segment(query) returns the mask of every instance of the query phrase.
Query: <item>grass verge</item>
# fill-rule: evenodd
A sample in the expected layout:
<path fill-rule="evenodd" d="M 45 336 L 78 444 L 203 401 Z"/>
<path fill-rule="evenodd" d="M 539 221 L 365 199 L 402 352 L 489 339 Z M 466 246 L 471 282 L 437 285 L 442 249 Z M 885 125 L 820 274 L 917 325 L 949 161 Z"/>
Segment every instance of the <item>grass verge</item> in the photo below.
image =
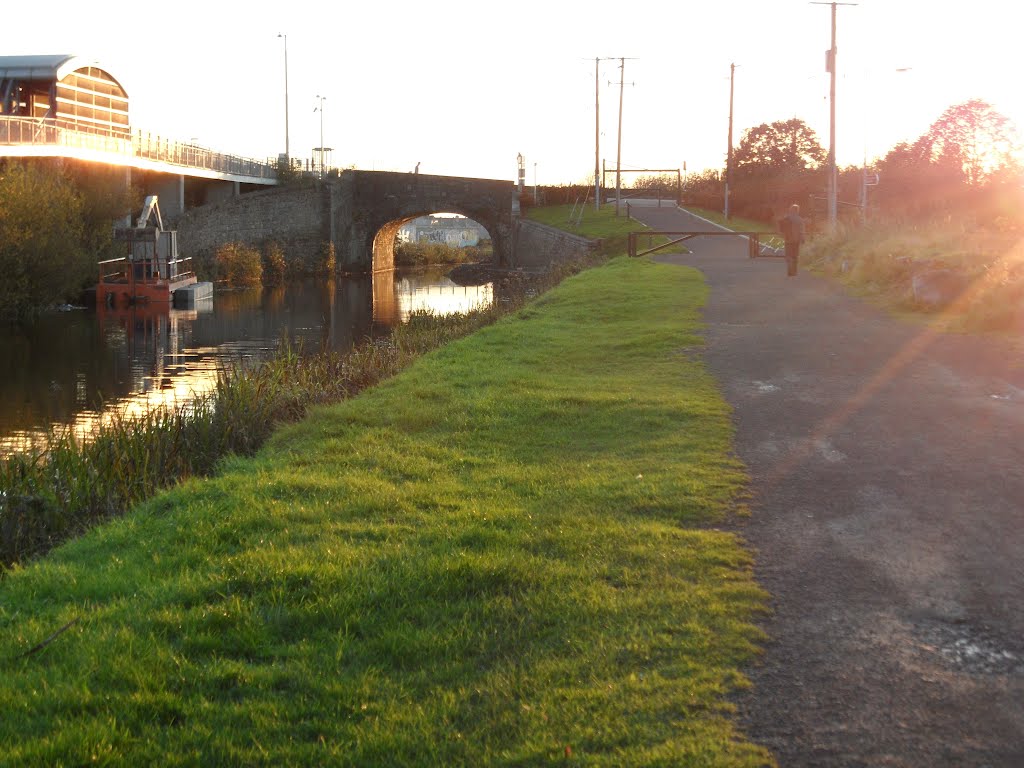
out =
<path fill-rule="evenodd" d="M 182 480 L 215 472 L 220 461 L 228 454 L 252 455 L 278 426 L 303 418 L 312 406 L 332 403 L 352 396 L 403 369 L 419 355 L 469 333 L 522 306 L 531 294 L 541 291 L 585 266 L 585 262 L 572 262 L 531 280 L 506 279 L 497 284 L 495 300 L 489 306 L 441 317 L 417 311 L 388 337 L 369 340 L 344 353 L 328 350 L 311 352 L 294 348 L 284 339 L 274 357 L 255 366 L 239 365 L 221 371 L 213 391 L 171 407 L 161 407 L 137 416 L 112 411 L 90 435 L 81 438 L 70 428 L 51 429 L 43 443 L 25 452 L 0 458 L 0 579 L 11 564 L 40 554 L 102 520 L 124 513 L 133 505 Z"/>
<path fill-rule="evenodd" d="M 584 205 L 560 205 L 529 208 L 526 213 L 527 218 L 593 239 L 601 239 L 603 253 L 625 253 L 628 233 L 643 228 L 642 224 L 625 216 L 616 216 L 614 204 L 606 204 L 596 211 L 592 201 Z"/>
<path fill-rule="evenodd" d="M 628 247 L 628 233 L 647 229 L 646 225 L 632 218 L 627 218 L 624 209 L 621 216 L 616 216 L 614 203 L 605 203 L 600 210 L 595 210 L 592 202 L 584 207 L 569 205 L 548 206 L 528 209 L 527 217 L 542 223 L 590 238 L 602 240 L 601 252 L 605 254 L 624 253 Z M 643 238 L 643 247 L 647 248 L 668 242 L 669 238 L 663 236 Z M 678 244 L 660 253 L 689 252 L 684 246 Z"/>
<path fill-rule="evenodd" d="M 808 268 L 837 280 L 855 294 L 868 299 L 882 308 L 904 317 L 915 316 L 940 329 L 957 332 L 987 332 L 1019 329 L 1024 321 L 1024 241 L 1017 230 L 1001 231 L 967 226 L 950 222 L 930 222 L 926 224 L 876 224 L 866 227 L 839 226 L 833 234 L 823 234 L 810 240 L 802 255 Z M 944 274 L 952 284 L 946 291 L 948 302 L 930 305 L 916 299 L 913 286 L 915 277 Z"/>
<path fill-rule="evenodd" d="M 570 278 L 512 316 L 419 359 L 408 370 L 351 400 L 315 409 L 304 421 L 278 431 L 254 458 L 229 458 L 216 478 L 185 483 L 9 574 L 0 585 L 0 761 L 12 764 L 489 765 L 583 764 L 761 766 L 771 759 L 734 730 L 727 695 L 745 682 L 739 668 L 753 656 L 761 636 L 752 621 L 765 603 L 751 576 L 749 556 L 733 535 L 710 527 L 728 513 L 745 479 L 731 452 L 729 411 L 692 348 L 700 346 L 698 310 L 707 290 L 696 271 L 622 258 Z"/>

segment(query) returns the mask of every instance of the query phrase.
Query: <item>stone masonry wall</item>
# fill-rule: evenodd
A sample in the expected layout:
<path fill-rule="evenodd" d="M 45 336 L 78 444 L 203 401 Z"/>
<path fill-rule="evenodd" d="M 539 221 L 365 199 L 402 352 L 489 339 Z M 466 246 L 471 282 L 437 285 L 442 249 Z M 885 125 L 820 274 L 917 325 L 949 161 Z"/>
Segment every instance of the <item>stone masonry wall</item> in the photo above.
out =
<path fill-rule="evenodd" d="M 599 246 L 599 241 L 587 239 L 528 219 L 519 219 L 515 240 L 513 264 L 517 267 L 534 268 L 564 262 L 588 254 Z"/>
<path fill-rule="evenodd" d="M 250 193 L 231 199 L 189 210 L 177 222 L 179 255 L 192 257 L 200 263 L 211 259 L 220 245 L 236 242 L 262 249 L 270 240 L 280 244 L 288 261 L 310 266 L 314 264 L 323 245 L 331 240 L 328 192 L 319 186 L 276 189 Z"/>

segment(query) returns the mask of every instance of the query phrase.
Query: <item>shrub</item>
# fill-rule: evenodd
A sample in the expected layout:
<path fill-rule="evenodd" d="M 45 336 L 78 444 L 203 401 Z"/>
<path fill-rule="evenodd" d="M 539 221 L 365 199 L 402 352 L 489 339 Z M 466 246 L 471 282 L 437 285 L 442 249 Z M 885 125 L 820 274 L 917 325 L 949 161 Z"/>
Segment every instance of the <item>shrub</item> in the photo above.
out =
<path fill-rule="evenodd" d="M 336 271 L 336 252 L 333 242 L 323 242 L 321 247 L 314 273 L 318 276 L 330 277 L 335 275 Z"/>
<path fill-rule="evenodd" d="M 287 270 L 287 262 L 282 248 L 277 242 L 269 242 L 266 246 L 264 251 L 263 270 L 263 281 L 264 285 L 272 286 L 281 284 L 285 278 Z"/>
<path fill-rule="evenodd" d="M 215 255 L 216 271 L 221 281 L 232 287 L 245 287 L 256 286 L 261 283 L 263 272 L 262 258 L 260 253 L 257 249 L 238 243 L 228 243 L 218 248 Z"/>
<path fill-rule="evenodd" d="M 478 261 L 481 251 L 480 247 L 462 248 L 445 243 L 428 241 L 420 241 L 415 243 L 397 242 L 394 249 L 396 266 L 423 266 L 441 264 L 460 264 Z"/>

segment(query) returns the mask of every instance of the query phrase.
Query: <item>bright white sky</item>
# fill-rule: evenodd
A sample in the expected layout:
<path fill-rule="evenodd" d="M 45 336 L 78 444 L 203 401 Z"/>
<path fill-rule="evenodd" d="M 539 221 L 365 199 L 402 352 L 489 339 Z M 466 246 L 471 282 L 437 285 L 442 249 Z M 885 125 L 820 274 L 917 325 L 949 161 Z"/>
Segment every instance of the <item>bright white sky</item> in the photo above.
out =
<path fill-rule="evenodd" d="M 517 152 L 525 156 L 528 183 L 556 183 L 584 181 L 594 168 L 595 56 L 626 57 L 622 149 L 623 168 L 723 168 L 727 145 L 730 62 L 736 62 L 734 144 L 752 126 L 796 116 L 808 122 L 827 149 L 829 110 L 824 54 L 830 43 L 830 8 L 800 0 L 681 0 L 629 3 L 600 0 L 439 0 L 433 3 L 300 0 L 270 4 L 213 0 L 136 4 L 98 0 L 52 0 L 44 7 L 20 1 L 5 7 L 6 54 L 74 53 L 104 64 L 129 92 L 132 126 L 174 139 L 190 140 L 219 151 L 257 158 L 276 157 L 285 144 L 283 34 L 287 34 L 291 154 L 307 159 L 321 142 L 317 95 L 324 95 L 323 144 L 333 148 L 333 165 L 410 172 L 419 161 L 421 173 L 515 179 Z M 985 99 L 1020 126 L 1024 124 L 1024 90 L 1018 85 L 1020 33 L 1002 0 L 957 3 L 911 0 L 867 0 L 838 10 L 837 155 L 841 164 L 854 164 L 921 135 L 946 107 L 974 97 Z M 600 62 L 601 156 L 615 166 L 620 75 L 617 61 Z"/>

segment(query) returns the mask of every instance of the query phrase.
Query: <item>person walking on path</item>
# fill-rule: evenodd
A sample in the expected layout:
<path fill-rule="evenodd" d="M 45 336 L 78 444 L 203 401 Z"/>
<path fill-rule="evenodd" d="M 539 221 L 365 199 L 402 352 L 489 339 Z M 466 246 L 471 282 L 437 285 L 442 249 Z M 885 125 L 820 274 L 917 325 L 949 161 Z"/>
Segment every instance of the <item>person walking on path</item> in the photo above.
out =
<path fill-rule="evenodd" d="M 799 216 L 799 204 L 792 204 L 787 214 L 778 222 L 785 241 L 785 254 L 788 276 L 796 276 L 800 245 L 804 239 L 805 229 L 803 219 Z"/>

